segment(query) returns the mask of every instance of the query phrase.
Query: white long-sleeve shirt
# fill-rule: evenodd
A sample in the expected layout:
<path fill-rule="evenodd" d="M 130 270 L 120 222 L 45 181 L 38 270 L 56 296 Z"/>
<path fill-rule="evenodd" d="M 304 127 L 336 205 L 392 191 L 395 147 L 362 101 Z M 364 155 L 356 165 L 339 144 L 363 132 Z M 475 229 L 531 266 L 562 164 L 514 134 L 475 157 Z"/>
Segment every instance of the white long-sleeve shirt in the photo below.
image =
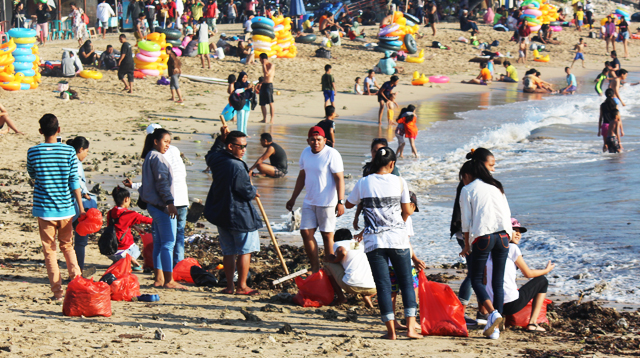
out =
<path fill-rule="evenodd" d="M 97 11 L 96 16 L 100 21 L 105 23 L 108 22 L 109 18 L 113 16 L 115 16 L 115 14 L 113 10 L 110 5 L 105 2 L 101 3 L 97 6 Z"/>
<path fill-rule="evenodd" d="M 471 183 L 463 187 L 460 196 L 460 202 L 462 226 L 462 232 L 469 233 L 470 243 L 478 237 L 498 232 L 505 231 L 510 237 L 512 236 L 511 213 L 506 197 L 499 189 L 492 185 L 486 183 L 478 178 Z"/>
<path fill-rule="evenodd" d="M 174 204 L 176 207 L 187 206 L 189 205 L 188 189 L 186 181 L 186 168 L 182 159 L 180 150 L 177 147 L 170 145 L 167 151 L 163 154 L 164 158 L 168 161 L 171 166 L 173 176 L 174 198 Z M 140 188 L 141 183 L 132 183 L 132 189 L 136 190 Z"/>

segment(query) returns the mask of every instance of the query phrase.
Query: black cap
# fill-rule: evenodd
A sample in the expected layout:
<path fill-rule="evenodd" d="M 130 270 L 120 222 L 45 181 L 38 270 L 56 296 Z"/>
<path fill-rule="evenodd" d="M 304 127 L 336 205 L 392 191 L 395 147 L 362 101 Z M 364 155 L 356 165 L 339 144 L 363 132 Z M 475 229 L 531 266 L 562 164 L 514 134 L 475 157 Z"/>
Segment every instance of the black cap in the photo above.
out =
<path fill-rule="evenodd" d="M 410 196 L 410 202 L 414 204 L 415 206 L 415 212 L 419 212 L 417 197 L 415 193 L 411 191 L 409 192 Z"/>

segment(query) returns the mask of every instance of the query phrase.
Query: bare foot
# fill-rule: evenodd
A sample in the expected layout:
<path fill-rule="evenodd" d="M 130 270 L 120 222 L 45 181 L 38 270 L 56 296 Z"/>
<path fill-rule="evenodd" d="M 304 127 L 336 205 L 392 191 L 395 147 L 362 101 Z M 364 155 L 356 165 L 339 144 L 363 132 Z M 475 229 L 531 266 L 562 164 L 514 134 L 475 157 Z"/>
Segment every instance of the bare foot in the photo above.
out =
<path fill-rule="evenodd" d="M 129 93 L 131 94 L 132 93 L 132 89 L 129 89 L 128 92 Z"/>
<path fill-rule="evenodd" d="M 407 337 L 411 339 L 419 339 L 423 338 L 422 335 L 421 335 L 414 331 L 408 331 L 407 333 Z"/>
<path fill-rule="evenodd" d="M 126 87 L 125 88 L 120 91 L 128 91 L 129 89 L 130 88 Z"/>
<path fill-rule="evenodd" d="M 174 281 L 172 281 L 167 283 L 162 287 L 169 289 L 175 289 L 188 290 L 187 287 L 184 286 Z"/>
<path fill-rule="evenodd" d="M 154 283 L 154 287 L 162 287 L 164 285 L 164 281 L 155 281 Z"/>
<path fill-rule="evenodd" d="M 184 101 L 182 100 L 178 100 L 180 101 L 176 101 L 176 103 L 184 103 Z"/>
<path fill-rule="evenodd" d="M 266 123 L 266 119 L 262 119 L 264 120 L 259 121 L 259 123 Z"/>
<path fill-rule="evenodd" d="M 395 335 L 391 335 L 388 333 L 380 337 L 383 339 L 392 340 L 396 340 L 396 335 L 394 334 Z"/>
<path fill-rule="evenodd" d="M 166 101 L 175 101 L 175 98 L 171 97 L 173 98 L 171 98 Z"/>
<path fill-rule="evenodd" d="M 396 319 L 394 326 L 396 331 L 397 330 L 406 330 L 407 328 L 406 326 L 402 324 L 398 321 Z"/>
<path fill-rule="evenodd" d="M 234 294 L 234 290 L 232 289 L 228 289 L 228 288 L 223 290 L 218 292 L 218 293 L 225 294 Z"/>

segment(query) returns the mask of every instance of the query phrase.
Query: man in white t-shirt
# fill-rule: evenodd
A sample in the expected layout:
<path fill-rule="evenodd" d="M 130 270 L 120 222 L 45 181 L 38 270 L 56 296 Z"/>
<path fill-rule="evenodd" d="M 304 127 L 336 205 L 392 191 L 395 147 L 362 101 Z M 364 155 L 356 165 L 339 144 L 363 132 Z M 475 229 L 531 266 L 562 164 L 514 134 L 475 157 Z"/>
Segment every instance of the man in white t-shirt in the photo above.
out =
<path fill-rule="evenodd" d="M 306 253 L 311 263 L 311 269 L 314 273 L 319 271 L 320 266 L 317 243 L 313 236 L 318 228 L 323 240 L 325 251 L 325 259 L 334 254 L 333 249 L 333 235 L 336 224 L 336 218 L 344 214 L 344 192 L 343 161 L 338 151 L 326 145 L 326 140 L 324 131 L 321 127 L 315 126 L 309 130 L 307 142 L 310 146 L 302 151 L 299 162 L 300 170 L 291 198 L 286 204 L 287 210 L 292 211 L 297 198 L 303 189 L 307 188 L 302 208 L 300 230 Z"/>
<path fill-rule="evenodd" d="M 335 254 L 330 256 L 325 264 L 325 268 L 329 274 L 330 279 L 338 298 L 334 303 L 339 304 L 346 303 L 347 299 L 342 291 L 353 294 L 362 294 L 366 307 L 373 308 L 371 297 L 377 293 L 376 288 L 369 263 L 364 248 L 364 244 L 354 240 L 349 229 L 340 229 L 335 232 L 334 238 L 335 240 L 333 247 Z"/>
<path fill-rule="evenodd" d="M 252 35 L 252 20 L 254 17 L 254 15 L 252 11 L 248 11 L 247 14 L 247 19 L 244 24 L 244 35 L 245 41 L 249 41 L 248 40 Z"/>
<path fill-rule="evenodd" d="M 99 30 L 102 29 L 103 39 L 105 38 L 109 25 L 108 23 L 110 18 L 116 15 L 110 5 L 106 3 L 106 0 L 102 0 L 100 4 L 97 7 L 96 16 L 99 21 Z"/>

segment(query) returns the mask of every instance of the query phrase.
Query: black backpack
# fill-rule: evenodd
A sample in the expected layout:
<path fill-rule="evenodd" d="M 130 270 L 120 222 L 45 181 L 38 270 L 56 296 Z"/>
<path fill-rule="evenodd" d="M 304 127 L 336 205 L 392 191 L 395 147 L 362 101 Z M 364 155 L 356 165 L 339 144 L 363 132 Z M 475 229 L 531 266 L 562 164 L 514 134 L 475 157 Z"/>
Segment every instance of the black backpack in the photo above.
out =
<path fill-rule="evenodd" d="M 120 242 L 122 242 L 126 234 L 126 231 L 124 232 L 119 241 L 116 235 L 116 231 L 113 220 L 110 214 L 108 214 L 108 224 L 101 235 L 98 241 L 99 250 L 102 255 L 109 256 L 114 255 L 118 250 L 118 246 Z M 116 219 L 116 224 L 118 221 Z"/>
<path fill-rule="evenodd" d="M 320 48 L 316 50 L 316 57 L 321 58 L 331 59 L 331 51 L 324 48 Z"/>
<path fill-rule="evenodd" d="M 242 111 L 246 103 L 246 97 L 244 92 L 242 93 L 236 93 L 236 91 L 233 91 L 229 98 L 229 104 L 237 111 Z"/>

